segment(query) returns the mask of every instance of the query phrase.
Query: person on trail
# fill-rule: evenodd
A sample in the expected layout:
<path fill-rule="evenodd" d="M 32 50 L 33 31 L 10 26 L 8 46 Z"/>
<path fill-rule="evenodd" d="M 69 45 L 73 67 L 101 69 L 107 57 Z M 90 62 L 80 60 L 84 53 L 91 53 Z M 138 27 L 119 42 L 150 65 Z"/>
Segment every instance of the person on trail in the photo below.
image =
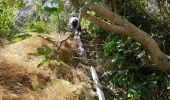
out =
<path fill-rule="evenodd" d="M 82 26 L 78 25 L 79 21 L 78 23 L 78 18 L 76 17 L 71 17 L 69 21 L 69 25 L 71 26 L 73 32 L 73 30 L 75 30 L 74 34 L 72 35 L 74 35 L 74 39 L 73 39 L 77 48 L 78 53 L 81 58 L 87 58 L 87 56 L 83 47 L 83 45 L 80 38 L 81 34 L 81 30 L 82 32 L 81 27 Z M 78 26 L 76 30 L 76 28 L 77 24 Z"/>
<path fill-rule="evenodd" d="M 71 17 L 69 21 L 69 25 L 71 26 L 72 30 L 73 31 L 76 27 L 78 23 L 78 18 L 76 17 Z M 76 32 L 77 30 L 80 35 L 81 33 L 81 27 L 82 26 L 78 25 L 78 29 L 77 27 Z"/>

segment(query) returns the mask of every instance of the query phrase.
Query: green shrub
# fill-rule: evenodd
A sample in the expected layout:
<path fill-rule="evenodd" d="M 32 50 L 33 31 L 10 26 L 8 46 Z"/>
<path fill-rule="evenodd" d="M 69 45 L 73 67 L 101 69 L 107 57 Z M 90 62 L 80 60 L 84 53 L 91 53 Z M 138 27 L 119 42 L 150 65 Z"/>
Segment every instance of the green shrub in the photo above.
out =
<path fill-rule="evenodd" d="M 17 0 L 0 0 L 0 36 L 3 37 L 7 37 L 13 34 L 10 34 L 11 28 L 15 26 L 15 21 L 13 17 L 13 15 L 15 11 L 20 4 L 21 3 Z"/>
<path fill-rule="evenodd" d="M 33 32 L 44 33 L 49 33 L 50 31 L 48 24 L 43 21 L 36 21 L 29 24 L 29 30 Z"/>

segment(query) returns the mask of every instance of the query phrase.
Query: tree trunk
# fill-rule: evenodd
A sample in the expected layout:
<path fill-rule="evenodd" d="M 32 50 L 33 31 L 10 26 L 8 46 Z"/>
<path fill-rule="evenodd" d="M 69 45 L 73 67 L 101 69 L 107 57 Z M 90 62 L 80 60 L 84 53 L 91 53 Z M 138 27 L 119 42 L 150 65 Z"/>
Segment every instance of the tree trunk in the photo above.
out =
<path fill-rule="evenodd" d="M 150 65 L 154 68 L 157 69 L 164 71 L 170 71 L 170 67 L 169 56 L 168 56 L 161 51 L 158 46 L 158 45 L 154 39 L 147 34 L 147 33 L 140 29 L 135 26 L 127 20 L 128 19 L 123 18 L 115 13 L 106 8 L 102 5 L 98 4 L 94 5 L 88 4 L 82 8 L 82 14 L 81 12 L 82 17 L 101 27 L 106 30 L 120 34 L 125 34 L 123 35 L 129 36 L 142 45 L 147 53 L 148 53 L 148 58 L 150 59 L 151 63 Z M 105 22 L 98 18 L 87 13 L 88 9 L 89 11 L 93 11 L 102 18 L 106 19 L 108 21 L 106 22 Z"/>

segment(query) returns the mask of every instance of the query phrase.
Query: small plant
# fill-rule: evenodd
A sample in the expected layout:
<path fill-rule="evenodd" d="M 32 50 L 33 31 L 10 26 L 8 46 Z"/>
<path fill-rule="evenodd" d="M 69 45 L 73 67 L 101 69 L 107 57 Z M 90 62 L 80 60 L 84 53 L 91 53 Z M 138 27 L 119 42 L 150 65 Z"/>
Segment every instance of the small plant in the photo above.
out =
<path fill-rule="evenodd" d="M 40 56 L 44 56 L 45 59 L 40 62 L 37 66 L 37 67 L 41 67 L 43 64 L 48 63 L 49 63 L 51 54 L 52 53 L 52 49 L 48 46 L 44 44 L 41 46 L 43 47 L 37 48 L 37 52 L 35 53 L 30 53 L 27 55 Z"/>

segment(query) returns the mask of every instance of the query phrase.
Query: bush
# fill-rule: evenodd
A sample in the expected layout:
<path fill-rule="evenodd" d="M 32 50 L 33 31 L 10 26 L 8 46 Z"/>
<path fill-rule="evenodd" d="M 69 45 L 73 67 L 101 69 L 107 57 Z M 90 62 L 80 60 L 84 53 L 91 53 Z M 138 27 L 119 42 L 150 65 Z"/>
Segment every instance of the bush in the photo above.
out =
<path fill-rule="evenodd" d="M 20 2 L 17 0 L 12 1 L 14 0 L 0 0 L 0 36 L 3 37 L 7 37 L 14 34 L 10 33 L 11 29 L 11 28 L 15 26 L 15 21 L 13 17 L 13 15 L 18 6 L 19 6 Z"/>

